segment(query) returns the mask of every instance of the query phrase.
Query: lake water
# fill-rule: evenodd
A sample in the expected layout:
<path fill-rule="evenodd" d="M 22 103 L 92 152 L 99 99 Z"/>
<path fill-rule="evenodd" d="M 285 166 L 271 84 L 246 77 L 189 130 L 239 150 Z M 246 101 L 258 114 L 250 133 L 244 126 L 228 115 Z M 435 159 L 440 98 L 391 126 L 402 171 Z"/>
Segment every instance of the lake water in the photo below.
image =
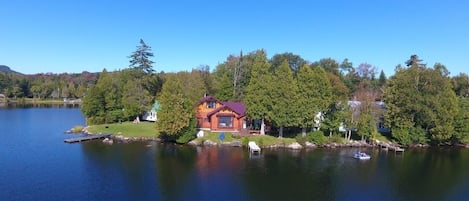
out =
<path fill-rule="evenodd" d="M 145 142 L 107 145 L 97 141 L 69 144 L 64 143 L 63 139 L 76 136 L 63 132 L 75 125 L 84 125 L 84 118 L 78 108 L 62 107 L 44 107 L 14 108 L 0 107 L 0 200 L 202 200 L 264 200 L 268 201 L 309 200 L 469 200 L 469 149 L 449 149 L 407 150 L 404 154 L 368 149 L 373 158 L 368 161 L 357 161 L 351 157 L 357 149 L 319 149 L 307 151 L 275 150 L 264 150 L 260 156 L 250 156 L 246 149 L 226 147 L 218 148 L 183 146 Z"/>

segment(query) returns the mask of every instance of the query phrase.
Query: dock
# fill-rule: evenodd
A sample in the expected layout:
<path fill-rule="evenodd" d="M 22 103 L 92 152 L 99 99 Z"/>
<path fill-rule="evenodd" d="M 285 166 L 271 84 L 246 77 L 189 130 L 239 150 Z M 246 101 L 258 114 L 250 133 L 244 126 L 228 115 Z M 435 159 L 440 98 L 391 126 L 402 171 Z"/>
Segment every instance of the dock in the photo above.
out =
<path fill-rule="evenodd" d="M 260 154 L 261 150 L 261 148 L 253 141 L 249 141 L 248 146 L 248 150 L 249 148 L 250 153 L 255 153 Z"/>
<path fill-rule="evenodd" d="M 381 149 L 386 151 L 390 150 L 395 152 L 399 152 L 403 153 L 405 150 L 404 148 L 397 146 L 386 143 L 380 143 L 379 145 Z"/>
<path fill-rule="evenodd" d="M 99 134 L 97 135 L 89 135 L 82 137 L 72 138 L 64 139 L 64 142 L 67 143 L 74 143 L 79 142 L 92 140 L 106 138 L 111 136 L 113 134 Z"/>

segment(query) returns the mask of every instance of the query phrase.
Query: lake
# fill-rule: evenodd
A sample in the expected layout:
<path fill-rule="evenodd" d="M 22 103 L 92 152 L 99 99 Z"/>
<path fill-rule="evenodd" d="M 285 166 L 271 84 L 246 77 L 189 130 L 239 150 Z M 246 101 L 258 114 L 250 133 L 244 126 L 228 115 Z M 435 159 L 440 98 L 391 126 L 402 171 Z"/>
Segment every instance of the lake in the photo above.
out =
<path fill-rule="evenodd" d="M 77 135 L 63 133 L 74 126 L 86 124 L 84 118 L 78 107 L 60 105 L 43 107 L 0 107 L 0 200 L 202 200 L 264 200 L 268 201 L 309 200 L 469 200 L 469 150 L 465 149 L 436 148 L 421 150 L 407 150 L 403 155 L 371 149 L 361 150 L 372 154 L 372 159 L 368 161 L 359 161 L 351 157 L 357 148 L 337 149 L 322 149 L 295 151 L 281 149 L 263 150 L 259 156 L 251 156 L 245 148 L 221 147 L 197 147 L 144 142 L 104 144 L 98 140 L 72 144 L 65 144 L 63 140 Z"/>

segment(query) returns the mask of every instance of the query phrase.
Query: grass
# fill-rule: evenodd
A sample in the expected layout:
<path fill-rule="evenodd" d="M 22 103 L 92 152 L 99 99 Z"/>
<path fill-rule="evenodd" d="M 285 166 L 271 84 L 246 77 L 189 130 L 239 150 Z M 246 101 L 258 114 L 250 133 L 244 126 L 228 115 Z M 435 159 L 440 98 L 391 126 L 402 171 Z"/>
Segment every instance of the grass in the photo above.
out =
<path fill-rule="evenodd" d="M 383 135 L 379 133 L 375 136 L 375 139 L 380 141 L 383 142 L 391 142 L 390 138 L 389 140 L 388 137 Z"/>
<path fill-rule="evenodd" d="M 268 135 L 260 135 L 238 136 L 234 136 L 229 132 L 225 132 L 225 137 L 223 141 L 224 142 L 231 142 L 235 140 L 237 140 L 241 141 L 243 145 L 248 145 L 246 144 L 250 141 L 255 141 L 257 145 L 264 146 L 268 146 L 278 144 L 282 144 L 287 145 L 297 141 L 293 138 L 280 138 Z M 219 137 L 221 133 L 219 132 L 215 132 L 205 131 L 205 135 L 203 138 L 199 138 L 196 140 L 210 140 L 214 142 L 219 142 Z"/>
<path fill-rule="evenodd" d="M 95 134 L 102 133 L 111 133 L 115 135 L 122 135 L 126 137 L 142 137 L 153 138 L 158 137 L 158 133 L 155 129 L 155 124 L 152 122 L 141 122 L 137 124 L 135 124 L 131 122 L 124 122 L 122 123 L 107 124 L 95 125 L 90 126 L 86 129 L 90 132 Z"/>

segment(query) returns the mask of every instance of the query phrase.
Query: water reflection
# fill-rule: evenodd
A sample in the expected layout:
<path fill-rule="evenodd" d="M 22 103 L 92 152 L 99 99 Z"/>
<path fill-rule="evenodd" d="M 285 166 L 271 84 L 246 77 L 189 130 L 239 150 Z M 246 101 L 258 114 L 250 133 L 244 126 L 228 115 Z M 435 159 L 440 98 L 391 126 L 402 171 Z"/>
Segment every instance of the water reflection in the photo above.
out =
<path fill-rule="evenodd" d="M 372 159 L 368 161 L 355 160 L 352 156 L 356 149 L 323 149 L 295 151 L 280 149 L 264 149 L 260 156 L 252 158 L 247 150 L 241 148 L 221 147 L 196 147 L 154 143 L 149 146 L 145 143 L 115 144 L 111 146 L 100 143 L 83 143 L 83 151 L 92 164 L 89 168 L 97 169 L 99 174 L 105 177 L 109 174 L 123 178 L 114 182 L 119 185 L 123 185 L 128 197 L 145 199 L 154 198 L 166 200 L 313 200 L 465 200 L 469 194 L 464 190 L 468 187 L 469 150 L 448 149 L 408 150 L 404 155 L 370 149 L 365 151 L 372 155 Z M 102 181 L 102 185 L 110 183 Z"/>
<path fill-rule="evenodd" d="M 79 109 L 64 109 L 59 106 L 52 109 L 16 109 L 0 111 L 0 124 L 2 128 L 0 146 L 0 194 L 12 200 L 161 200 L 320 200 L 467 200 L 469 196 L 469 150 L 446 148 L 419 150 L 408 149 L 403 155 L 371 149 L 363 150 L 372 155 L 372 159 L 368 161 L 361 161 L 351 158 L 358 149 L 321 149 L 294 151 L 282 149 L 263 149 L 261 155 L 252 158 L 246 149 L 235 147 L 196 147 L 150 142 L 118 143 L 107 145 L 99 141 L 91 141 L 73 144 L 65 144 L 62 139 L 74 136 L 62 132 L 74 125 L 84 124 L 84 118 Z"/>

